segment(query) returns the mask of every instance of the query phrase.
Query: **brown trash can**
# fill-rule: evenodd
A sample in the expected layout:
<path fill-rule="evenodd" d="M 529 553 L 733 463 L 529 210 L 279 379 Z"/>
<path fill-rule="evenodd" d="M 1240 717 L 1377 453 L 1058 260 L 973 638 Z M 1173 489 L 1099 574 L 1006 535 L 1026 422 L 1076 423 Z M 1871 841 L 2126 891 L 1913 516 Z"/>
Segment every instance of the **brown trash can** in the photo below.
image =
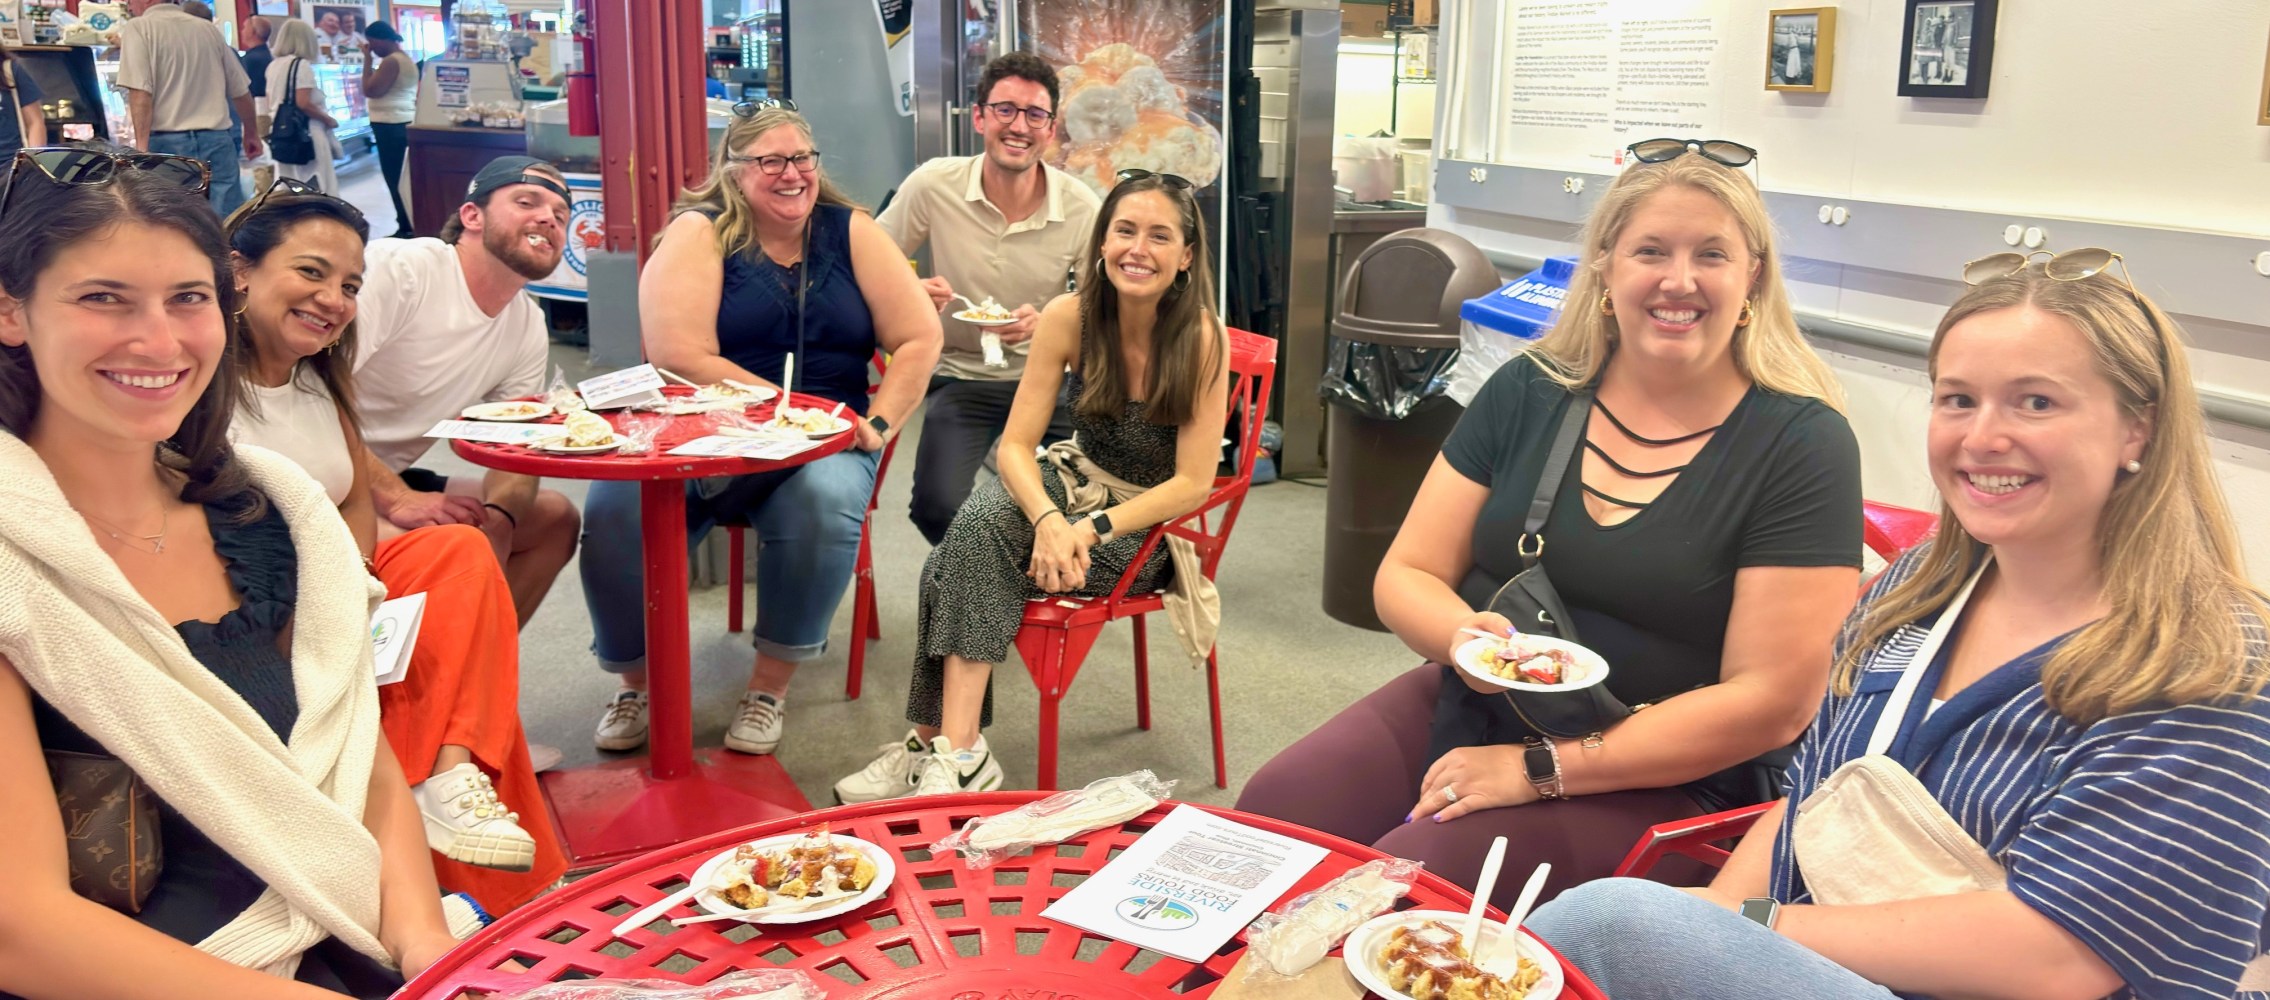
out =
<path fill-rule="evenodd" d="M 1323 607 L 1337 621 L 1385 632 L 1373 606 L 1373 578 L 1432 462 L 1464 409 L 1443 393 L 1459 350 L 1462 303 L 1495 290 L 1501 283 L 1497 269 L 1477 247 L 1452 233 L 1422 228 L 1391 234 L 1364 250 L 1346 275 L 1332 326 L 1326 372 L 1318 391 L 1328 403 L 1328 470 Z"/>

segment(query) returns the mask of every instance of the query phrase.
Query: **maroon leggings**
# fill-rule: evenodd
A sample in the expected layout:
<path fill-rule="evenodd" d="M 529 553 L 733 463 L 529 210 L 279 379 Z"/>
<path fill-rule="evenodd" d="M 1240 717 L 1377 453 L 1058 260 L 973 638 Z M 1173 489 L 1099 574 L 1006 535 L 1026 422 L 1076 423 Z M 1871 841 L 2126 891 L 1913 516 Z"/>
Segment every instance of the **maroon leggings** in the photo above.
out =
<path fill-rule="evenodd" d="M 1420 793 L 1431 724 L 1441 685 L 1440 667 L 1425 663 L 1357 702 L 1267 762 L 1245 786 L 1236 808 L 1294 823 L 1374 847 L 1390 855 L 1424 862 L 1427 870 L 1460 886 L 1473 887 L 1492 839 L 1505 835 L 1510 844 L 1492 902 L 1503 910 L 1515 901 L 1535 863 L 1550 862 L 1554 867 L 1540 903 L 1577 884 L 1608 876 L 1649 826 L 1702 814 L 1691 798 L 1679 789 L 1641 789 L 1478 811 L 1444 823 L 1404 821 Z M 1675 855 L 1658 865 L 1651 877 L 1677 885 L 1698 885 L 1708 880 L 1708 868 Z"/>

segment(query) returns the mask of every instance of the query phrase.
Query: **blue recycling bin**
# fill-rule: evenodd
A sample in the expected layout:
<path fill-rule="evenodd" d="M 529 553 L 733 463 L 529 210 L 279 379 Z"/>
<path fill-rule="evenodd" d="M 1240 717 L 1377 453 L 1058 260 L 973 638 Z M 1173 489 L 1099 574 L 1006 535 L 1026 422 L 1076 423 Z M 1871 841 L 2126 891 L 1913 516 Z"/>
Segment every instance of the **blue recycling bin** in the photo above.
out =
<path fill-rule="evenodd" d="M 1577 265 L 1577 259 L 1572 256 L 1558 256 L 1547 259 L 1540 268 L 1508 283 L 1489 294 L 1465 301 L 1460 310 L 1461 318 L 1474 324 L 1525 340 L 1535 340 L 1549 330 L 1556 318 Z"/>

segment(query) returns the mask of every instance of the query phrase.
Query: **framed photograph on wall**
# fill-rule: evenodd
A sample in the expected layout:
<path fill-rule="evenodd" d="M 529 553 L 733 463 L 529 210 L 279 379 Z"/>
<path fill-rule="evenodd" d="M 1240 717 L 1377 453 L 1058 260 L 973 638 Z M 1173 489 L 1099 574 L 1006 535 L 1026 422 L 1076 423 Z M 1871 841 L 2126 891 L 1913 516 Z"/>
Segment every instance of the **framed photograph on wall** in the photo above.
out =
<path fill-rule="evenodd" d="M 1769 56 L 1765 85 L 1767 90 L 1825 93 L 1831 89 L 1837 7 L 1810 7 L 1772 10 L 1768 12 L 1769 29 L 1768 50 Z"/>
<path fill-rule="evenodd" d="M 1988 96 L 1998 0 L 1905 0 L 1898 95 L 1910 97 L 1940 97 L 1982 99 Z"/>
<path fill-rule="evenodd" d="M 2259 125 L 2270 125 L 2270 58 L 2266 58 L 2266 63 L 2262 93 L 2257 108 Z"/>

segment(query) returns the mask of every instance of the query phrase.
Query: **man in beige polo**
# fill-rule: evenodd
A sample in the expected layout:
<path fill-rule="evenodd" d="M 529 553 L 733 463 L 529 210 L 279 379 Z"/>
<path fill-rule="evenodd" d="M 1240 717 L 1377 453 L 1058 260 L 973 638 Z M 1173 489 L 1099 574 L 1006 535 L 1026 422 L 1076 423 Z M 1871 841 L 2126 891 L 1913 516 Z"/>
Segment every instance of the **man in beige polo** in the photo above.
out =
<path fill-rule="evenodd" d="M 1101 199 L 1084 183 L 1041 162 L 1040 154 L 1054 128 L 1058 83 L 1053 67 L 1030 53 L 1016 52 L 992 61 L 981 76 L 973 122 L 985 142 L 982 155 L 931 159 L 911 174 L 878 220 L 907 255 L 930 245 L 935 274 L 923 283 L 944 317 L 945 349 L 930 388 L 914 473 L 911 520 L 934 546 L 972 489 L 975 476 L 1006 423 L 1041 305 L 1072 288 L 1078 261 L 1090 241 Z M 984 330 L 951 317 L 966 308 L 953 297 L 958 294 L 978 303 L 992 298 L 1016 316 L 1013 323 Z M 1071 437 L 1069 414 L 1060 405 L 1047 440 Z M 998 336 L 998 349 L 988 352 L 987 333 Z"/>
<path fill-rule="evenodd" d="M 172 0 L 128 0 L 127 7 L 132 16 L 120 25 L 119 62 L 114 84 L 125 95 L 136 148 L 158 153 L 184 155 L 204 161 L 211 171 L 209 197 L 216 212 L 224 219 L 244 202 L 238 158 L 257 159 L 263 147 L 260 138 L 248 129 L 240 139 L 232 135 L 232 121 L 257 121 L 248 78 L 235 52 L 211 23 L 194 17 Z"/>

